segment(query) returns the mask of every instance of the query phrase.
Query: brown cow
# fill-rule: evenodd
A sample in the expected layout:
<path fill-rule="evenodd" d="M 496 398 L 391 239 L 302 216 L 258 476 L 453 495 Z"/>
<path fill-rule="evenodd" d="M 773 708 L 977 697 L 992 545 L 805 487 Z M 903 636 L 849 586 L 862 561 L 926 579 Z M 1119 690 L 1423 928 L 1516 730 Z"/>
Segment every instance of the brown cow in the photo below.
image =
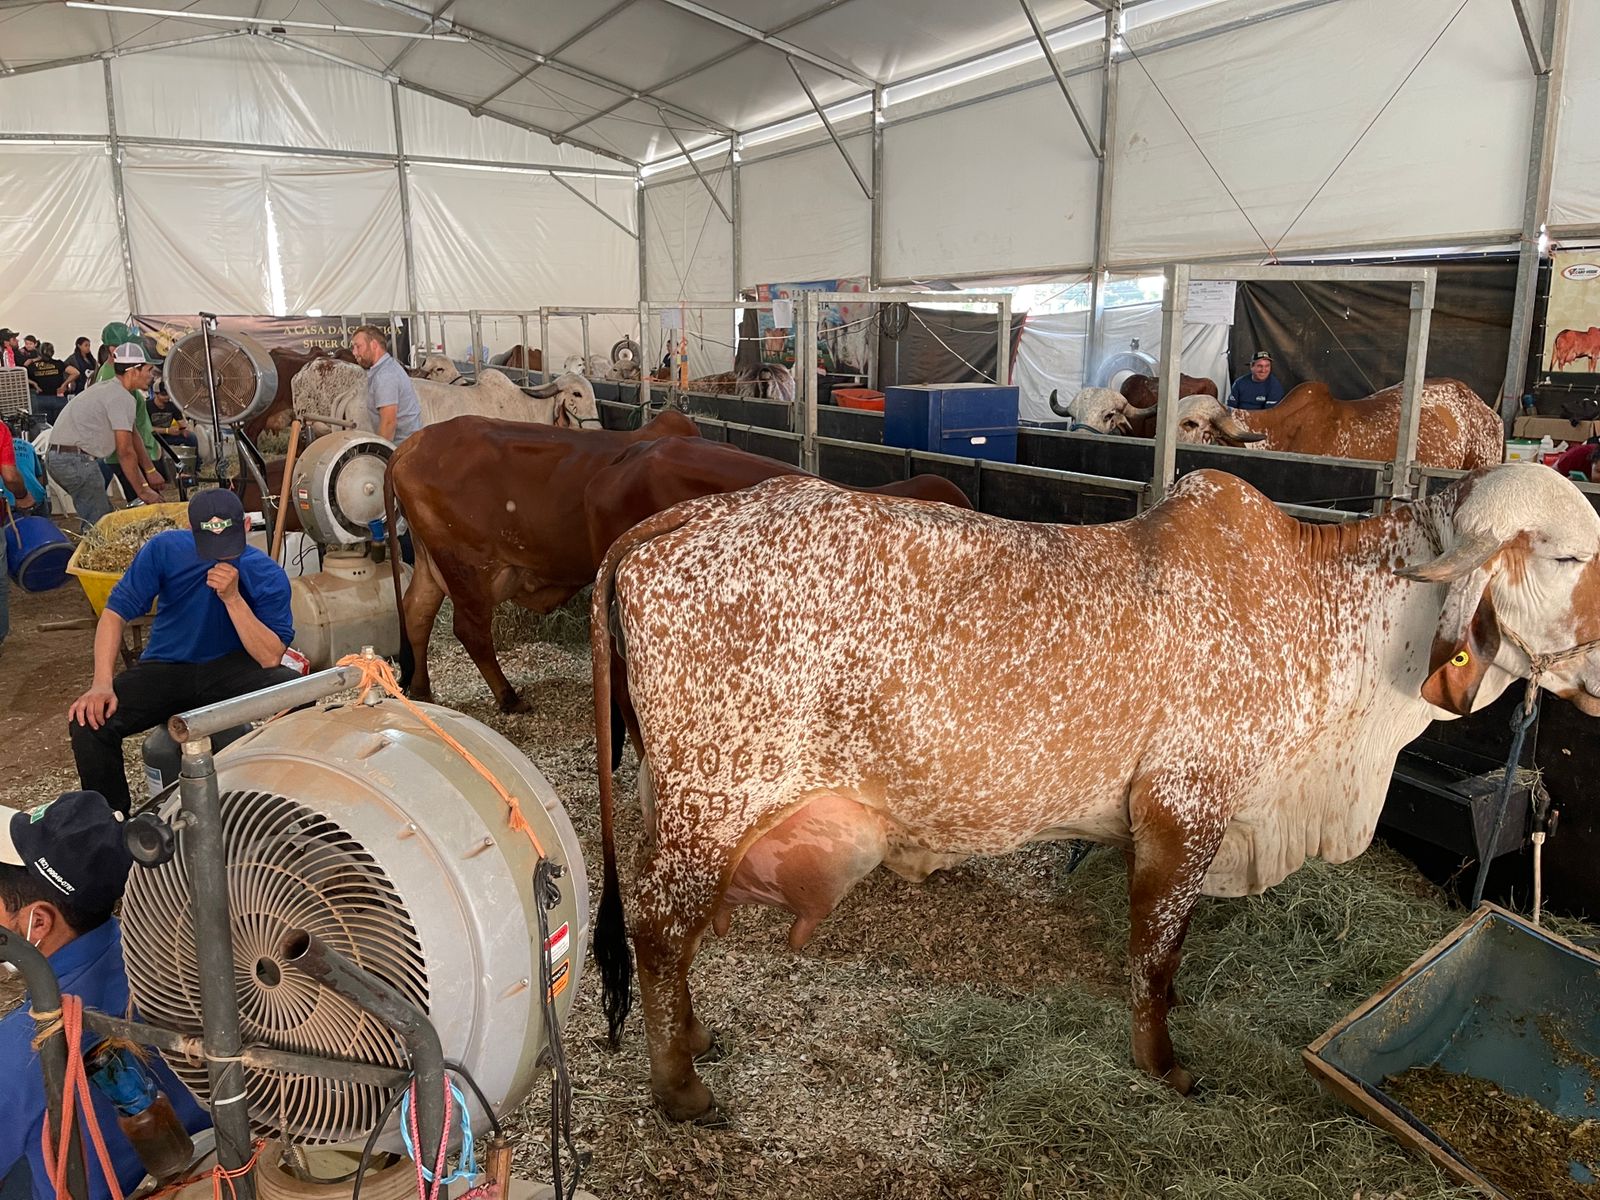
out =
<path fill-rule="evenodd" d="M 1215 398 L 1195 396 L 1179 401 L 1178 430 L 1180 441 L 1239 445 L 1248 439 L 1262 449 L 1372 461 L 1390 461 L 1396 453 L 1402 388 L 1397 384 L 1360 400 L 1340 401 L 1321 383 L 1303 383 L 1294 388 L 1277 407 L 1256 411 L 1225 410 Z M 1498 415 L 1464 383 L 1450 378 L 1427 378 L 1421 394 L 1416 461 L 1423 466 L 1465 470 L 1501 463 L 1504 450 L 1504 427 Z"/>
<path fill-rule="evenodd" d="M 489 365 L 502 368 L 521 369 L 532 371 L 542 371 L 542 351 L 518 344 L 506 352 L 492 356 Z"/>
<path fill-rule="evenodd" d="M 1136 409 L 1154 409 L 1158 400 L 1158 381 L 1155 377 L 1139 374 L 1127 376 L 1118 390 Z M 1200 394 L 1219 397 L 1216 383 L 1211 379 L 1180 374 L 1179 397 Z"/>
<path fill-rule="evenodd" d="M 491 627 L 494 608 L 509 599 L 538 614 L 553 611 L 593 580 L 597 563 L 588 538 L 582 497 L 592 477 L 637 442 L 664 437 L 699 437 L 698 427 L 686 415 L 669 409 L 634 431 L 585 430 L 464 416 L 426 427 L 400 444 L 385 473 L 385 507 L 391 529 L 396 498 L 410 523 L 415 553 L 414 576 L 399 601 L 402 636 L 402 681 L 417 699 L 431 699 L 427 646 L 439 608 L 447 595 L 453 601 L 453 630 L 487 681 L 502 712 L 527 711 L 528 706 L 505 677 L 495 653 Z"/>
<path fill-rule="evenodd" d="M 1591 326 L 1585 331 L 1563 329 L 1557 335 L 1553 347 L 1552 364 L 1554 370 L 1565 370 L 1569 364 L 1579 359 L 1589 359 L 1589 369 L 1592 374 L 1600 363 L 1600 327 Z"/>
<path fill-rule="evenodd" d="M 680 505 L 643 522 L 613 544 L 597 578 L 591 607 L 604 882 L 593 944 L 613 1040 L 629 1010 L 632 967 L 616 863 L 607 720 L 614 620 L 656 796 L 630 897 L 653 1094 L 671 1118 L 697 1118 L 713 1106 L 693 1063 L 714 1041 L 695 1013 L 687 973 L 703 934 L 739 903 L 766 903 L 795 913 L 790 941 L 800 944 L 855 883 L 880 864 L 912 881 L 976 855 L 1000 855 L 1035 840 L 1086 837 L 1130 852 L 1133 1060 L 1183 1093 L 1194 1079 L 1176 1060 L 1166 1022 L 1186 929 L 1199 896 L 1256 894 L 1276 884 L 1313 856 L 1344 863 L 1370 844 L 1398 751 L 1432 722 L 1479 710 L 1536 669 L 1541 686 L 1600 716 L 1600 519 L 1574 485 L 1536 463 L 1485 469 L 1406 509 L 1336 527 L 1301 524 L 1241 480 L 1212 470 L 1187 475 L 1165 502 L 1135 520 L 1088 526 L 1040 526 L 785 478 Z M 1067 711 L 1085 719 L 1041 722 L 1038 714 Z"/>

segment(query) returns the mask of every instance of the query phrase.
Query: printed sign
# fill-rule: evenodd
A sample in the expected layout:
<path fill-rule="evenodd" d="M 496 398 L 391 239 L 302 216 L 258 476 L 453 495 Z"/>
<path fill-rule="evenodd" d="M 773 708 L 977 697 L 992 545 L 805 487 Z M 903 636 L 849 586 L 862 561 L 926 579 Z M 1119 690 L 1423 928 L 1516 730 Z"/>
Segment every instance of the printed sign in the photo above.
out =
<path fill-rule="evenodd" d="M 1557 251 L 1553 253 L 1541 364 L 1544 371 L 1554 374 L 1594 374 L 1600 371 L 1600 254 L 1593 250 Z"/>
<path fill-rule="evenodd" d="M 222 333 L 235 333 L 250 337 L 268 349 L 283 349 L 306 353 L 314 349 L 331 350 L 348 346 L 350 334 L 365 321 L 361 316 L 285 317 L 221 315 L 216 326 Z M 199 317 L 193 314 L 136 315 L 131 318 L 152 345 L 157 356 L 165 358 L 174 342 L 199 328 Z M 398 338 L 392 323 L 385 318 L 371 317 L 370 323 L 378 325 L 390 337 L 391 351 L 401 362 L 408 361 L 409 350 L 405 344 L 408 333 L 408 321 L 401 320 Z"/>
<path fill-rule="evenodd" d="M 822 370 L 832 373 L 864 375 L 867 367 L 869 339 L 877 324 L 869 319 L 878 305 L 844 303 L 823 304 L 819 310 L 816 355 Z M 794 353 L 790 338 L 794 326 L 774 320 L 778 316 L 786 316 L 791 322 L 797 319 L 797 297 L 806 292 L 862 292 L 867 290 L 865 278 L 850 278 L 758 286 L 757 299 L 763 301 L 787 301 L 786 312 L 758 311 L 758 322 L 763 360 L 794 366 Z"/>
<path fill-rule="evenodd" d="M 1194 281 L 1190 283 L 1185 319 L 1188 323 L 1215 325 L 1233 325 L 1234 319 L 1237 285 L 1236 281 Z"/>

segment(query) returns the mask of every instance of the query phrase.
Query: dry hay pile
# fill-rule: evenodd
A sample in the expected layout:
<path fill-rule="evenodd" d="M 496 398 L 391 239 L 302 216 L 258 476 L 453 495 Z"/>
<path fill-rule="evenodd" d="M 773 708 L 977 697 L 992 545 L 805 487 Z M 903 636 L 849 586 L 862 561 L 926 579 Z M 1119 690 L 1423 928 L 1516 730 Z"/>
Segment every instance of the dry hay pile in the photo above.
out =
<path fill-rule="evenodd" d="M 526 645 L 541 643 L 565 646 L 587 646 L 589 642 L 589 610 L 592 587 L 587 587 L 563 605 L 547 614 L 536 614 L 521 606 L 507 602 L 497 608 L 492 621 L 492 634 L 497 647 Z M 445 620 L 443 610 L 440 619 Z"/>
<path fill-rule="evenodd" d="M 107 528 L 98 525 L 87 531 L 81 538 L 78 554 L 78 565 L 86 569 L 102 572 L 122 572 L 129 566 L 137 553 L 147 541 L 159 533 L 180 527 L 171 517 L 165 514 L 152 514 L 147 517 Z"/>
<path fill-rule="evenodd" d="M 256 448 L 264 458 L 269 459 L 281 458 L 286 455 L 289 441 L 288 429 L 263 431 L 254 439 Z"/>

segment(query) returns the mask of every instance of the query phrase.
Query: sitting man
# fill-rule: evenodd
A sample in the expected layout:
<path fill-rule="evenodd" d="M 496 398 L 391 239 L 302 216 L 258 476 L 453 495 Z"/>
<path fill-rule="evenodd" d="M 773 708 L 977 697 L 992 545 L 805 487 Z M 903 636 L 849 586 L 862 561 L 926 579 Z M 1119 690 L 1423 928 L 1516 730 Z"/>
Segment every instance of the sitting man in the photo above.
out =
<path fill-rule="evenodd" d="M 263 551 L 247 545 L 244 511 L 237 495 L 221 488 L 199 491 L 188 504 L 190 531 L 171 530 L 155 535 L 140 550 L 110 595 L 95 632 L 93 684 L 69 709 L 69 733 L 80 779 L 84 788 L 100 792 L 118 812 L 128 813 L 131 798 L 124 769 L 122 739 L 148 730 L 176 714 L 295 678 L 300 670 L 282 665 L 293 634 L 289 581 L 283 569 Z M 159 600 L 143 657 L 134 667 L 112 678 L 125 624 L 144 615 Z"/>
<path fill-rule="evenodd" d="M 119 922 L 111 914 L 121 897 L 132 860 L 124 845 L 121 825 L 102 796 L 88 792 L 70 792 L 32 814 L 0 807 L 0 926 L 33 944 L 47 959 L 65 993 L 77 995 L 87 1009 L 122 1018 L 129 1008 L 129 989 L 123 961 Z M 26 1005 L 0 1019 L 0 1181 L 0 1200 L 51 1200 L 53 1193 L 40 1145 L 47 1100 L 42 1075 L 32 1041 L 37 1027 Z M 111 1100 L 92 1087 L 96 1115 L 123 1195 L 130 1195 L 146 1173 L 136 1153 L 121 1132 Z M 152 1055 L 148 1065 L 156 1086 L 165 1093 L 181 1123 L 191 1133 L 210 1127 L 210 1119 L 162 1060 Z M 106 1200 L 110 1193 L 96 1154 L 85 1139 L 89 1200 Z M 85 1049 L 100 1039 L 85 1030 Z"/>
<path fill-rule="evenodd" d="M 1274 407 L 1285 397 L 1285 390 L 1273 373 L 1271 355 L 1265 351 L 1258 351 L 1252 359 L 1249 373 L 1235 381 L 1229 391 L 1227 403 L 1230 408 L 1249 410 L 1262 410 Z"/>

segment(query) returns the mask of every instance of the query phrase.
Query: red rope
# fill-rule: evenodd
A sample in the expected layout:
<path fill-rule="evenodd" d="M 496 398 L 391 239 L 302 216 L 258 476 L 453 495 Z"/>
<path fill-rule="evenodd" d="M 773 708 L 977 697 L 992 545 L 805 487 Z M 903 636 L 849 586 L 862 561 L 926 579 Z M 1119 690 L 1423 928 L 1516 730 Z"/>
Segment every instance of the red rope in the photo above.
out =
<path fill-rule="evenodd" d="M 453 1112 L 453 1096 L 449 1079 L 446 1075 L 444 1082 L 445 1109 L 442 1126 L 442 1133 L 436 1163 L 432 1173 L 432 1185 L 430 1189 L 425 1181 L 421 1155 L 424 1153 L 418 1129 L 416 1084 L 414 1079 L 410 1085 L 408 1121 L 412 1145 L 415 1149 L 414 1161 L 419 1200 L 439 1200 L 441 1192 L 441 1182 L 444 1178 Z"/>
<path fill-rule="evenodd" d="M 67 1159 L 73 1136 L 75 1111 L 81 1102 L 83 1122 L 87 1127 L 112 1200 L 123 1200 L 123 1194 L 100 1128 L 83 1059 L 82 1038 L 82 1022 L 83 1008 L 81 998 L 68 994 L 62 996 L 61 1018 L 67 1045 L 67 1063 L 63 1089 L 60 1122 L 61 1141 L 59 1147 L 55 1144 L 48 1118 L 43 1124 L 41 1138 L 46 1169 L 57 1200 L 87 1200 L 72 1197 L 67 1180 Z"/>

